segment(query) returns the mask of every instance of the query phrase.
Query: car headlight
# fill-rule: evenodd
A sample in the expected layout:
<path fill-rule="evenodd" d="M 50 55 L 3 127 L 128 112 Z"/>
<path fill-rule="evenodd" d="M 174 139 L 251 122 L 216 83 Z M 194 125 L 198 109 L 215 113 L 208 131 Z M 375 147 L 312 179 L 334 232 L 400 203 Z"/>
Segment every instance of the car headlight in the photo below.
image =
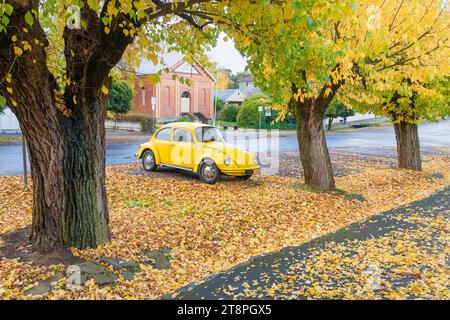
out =
<path fill-rule="evenodd" d="M 230 166 L 232 163 L 232 162 L 231 158 L 227 156 L 226 158 L 225 156 L 224 163 L 226 166 Z"/>

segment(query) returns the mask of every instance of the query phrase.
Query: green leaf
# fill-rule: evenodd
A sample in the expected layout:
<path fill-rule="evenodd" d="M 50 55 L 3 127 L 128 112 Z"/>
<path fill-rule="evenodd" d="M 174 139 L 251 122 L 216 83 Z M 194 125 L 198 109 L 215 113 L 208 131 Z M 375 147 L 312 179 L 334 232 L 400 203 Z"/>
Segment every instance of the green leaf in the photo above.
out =
<path fill-rule="evenodd" d="M 31 12 L 29 10 L 25 15 L 25 20 L 28 25 L 32 26 L 34 22 L 34 18 Z"/>
<path fill-rule="evenodd" d="M 0 108 L 2 108 L 6 106 L 7 101 L 5 97 L 1 96 L 0 97 Z"/>
<path fill-rule="evenodd" d="M 9 4 L 5 4 L 5 6 L 3 8 L 8 16 L 10 16 L 12 14 L 13 10 L 14 9 L 12 5 Z"/>
<path fill-rule="evenodd" d="M 111 20 L 110 17 L 104 16 L 102 19 L 103 24 L 105 25 L 109 25 Z"/>
<path fill-rule="evenodd" d="M 5 14 L 3 17 L 2 15 L 1 22 L 3 25 L 8 25 L 10 21 L 10 20 Z"/>

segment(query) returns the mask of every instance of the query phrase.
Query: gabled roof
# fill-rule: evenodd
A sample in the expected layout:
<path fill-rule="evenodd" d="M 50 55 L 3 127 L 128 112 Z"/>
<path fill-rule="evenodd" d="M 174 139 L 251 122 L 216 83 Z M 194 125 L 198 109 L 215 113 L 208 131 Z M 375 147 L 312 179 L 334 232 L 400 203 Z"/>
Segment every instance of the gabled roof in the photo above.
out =
<path fill-rule="evenodd" d="M 227 102 L 241 102 L 245 100 L 245 95 L 238 89 L 228 89 L 224 90 L 217 90 L 215 93 L 216 97 L 221 100 Z"/>
<path fill-rule="evenodd" d="M 141 60 L 140 65 L 137 70 L 137 75 L 148 75 L 155 74 L 165 69 L 173 66 L 183 59 L 183 54 L 176 52 L 168 52 L 170 53 L 161 54 L 159 58 L 160 63 L 156 64 L 150 61 L 145 59 Z"/>
<path fill-rule="evenodd" d="M 169 52 L 159 55 L 159 64 L 154 64 L 153 62 L 146 59 L 141 60 L 140 64 L 136 72 L 138 76 L 139 75 L 149 75 L 158 73 L 166 69 L 170 69 L 176 65 L 184 59 L 184 55 L 179 52 Z M 171 70 L 173 72 L 199 74 L 198 70 L 197 70 L 186 61 L 175 70 Z M 214 81 L 216 81 L 214 77 L 202 66 L 197 62 L 197 65 Z M 187 69 L 191 69 L 190 71 Z"/>
<path fill-rule="evenodd" d="M 250 87 L 252 86 L 248 87 L 243 91 L 243 94 L 247 97 L 254 94 L 263 92 L 261 91 L 262 90 L 256 87 Z"/>

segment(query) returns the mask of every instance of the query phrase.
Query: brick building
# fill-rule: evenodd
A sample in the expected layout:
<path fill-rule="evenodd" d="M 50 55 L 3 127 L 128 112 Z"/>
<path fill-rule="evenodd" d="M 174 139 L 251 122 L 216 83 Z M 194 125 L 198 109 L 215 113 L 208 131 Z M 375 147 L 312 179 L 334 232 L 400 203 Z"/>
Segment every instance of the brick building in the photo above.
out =
<path fill-rule="evenodd" d="M 147 61 L 142 62 L 137 72 L 137 77 L 135 85 L 134 113 L 155 115 L 159 122 L 178 120 L 182 114 L 188 114 L 200 119 L 202 115 L 210 120 L 213 116 L 214 108 L 214 94 L 215 80 L 202 66 L 197 63 L 191 64 L 185 61 L 183 55 L 175 52 L 161 55 L 161 63 L 157 65 Z M 161 74 L 161 81 L 155 85 L 148 82 L 148 75 L 157 74 L 167 69 L 170 71 Z M 174 75 L 191 80 L 191 86 L 183 84 L 178 80 L 173 79 Z M 156 107 L 154 113 L 152 110 L 152 96 L 156 102 Z M 144 83 L 144 87 L 140 86 Z"/>

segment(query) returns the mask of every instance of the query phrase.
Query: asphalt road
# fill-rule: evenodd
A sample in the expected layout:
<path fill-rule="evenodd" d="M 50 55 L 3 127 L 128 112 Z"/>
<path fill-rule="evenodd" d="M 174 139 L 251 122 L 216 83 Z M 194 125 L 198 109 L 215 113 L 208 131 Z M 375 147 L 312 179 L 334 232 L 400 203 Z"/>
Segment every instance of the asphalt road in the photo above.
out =
<path fill-rule="evenodd" d="M 330 149 L 340 149 L 353 152 L 360 152 L 366 154 L 395 154 L 396 141 L 395 140 L 394 129 L 391 127 L 379 128 L 362 129 L 346 133 L 331 133 L 327 135 L 327 144 Z M 298 144 L 295 134 L 282 134 L 279 138 L 265 139 L 260 139 L 259 144 L 254 134 L 248 139 L 243 139 L 241 136 L 236 139 L 234 134 L 228 132 L 227 139 L 230 143 L 234 143 L 241 148 L 245 148 L 253 152 L 266 152 L 270 149 L 273 152 L 281 152 L 298 151 Z M 437 147 L 441 147 L 450 148 L 450 119 L 436 124 L 424 124 L 420 126 L 419 132 L 421 140 L 421 146 L 424 151 L 430 151 Z M 0 144 L 0 176 L 11 175 L 23 174 L 22 153 L 20 144 Z M 135 163 L 137 160 L 134 156 L 141 142 L 119 142 L 107 144 L 106 153 L 106 157 L 107 165 L 119 165 Z"/>

